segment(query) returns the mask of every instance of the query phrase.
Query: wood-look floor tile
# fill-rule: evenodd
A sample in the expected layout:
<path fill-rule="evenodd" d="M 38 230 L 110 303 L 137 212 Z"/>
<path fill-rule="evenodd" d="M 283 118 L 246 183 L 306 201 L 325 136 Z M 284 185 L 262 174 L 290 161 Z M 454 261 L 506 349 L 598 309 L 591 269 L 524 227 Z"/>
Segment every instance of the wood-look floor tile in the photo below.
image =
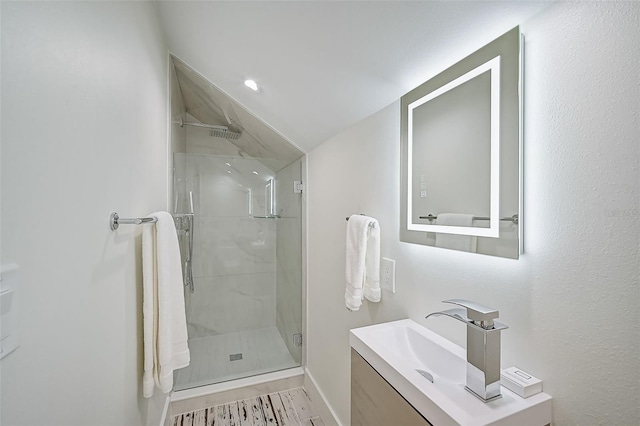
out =
<path fill-rule="evenodd" d="M 252 410 L 251 405 L 248 400 L 242 400 L 237 402 L 238 406 L 239 416 L 241 426 L 254 426 L 253 421 Z"/>
<path fill-rule="evenodd" d="M 289 411 L 285 409 L 283 402 L 282 397 L 279 393 L 274 393 L 267 395 L 270 399 L 273 411 L 279 426 L 295 426 L 299 424 L 299 422 L 296 418 L 294 414 Z"/>
<path fill-rule="evenodd" d="M 206 419 L 205 425 L 208 426 L 213 426 L 215 421 L 215 407 L 211 407 L 204 409 L 205 413 L 205 421 Z"/>
<path fill-rule="evenodd" d="M 220 425 L 221 426 L 235 426 L 232 422 L 232 413 L 231 408 L 229 404 L 224 404 L 216 407 L 215 414 L 215 418 L 214 425 L 216 426 Z"/>
<path fill-rule="evenodd" d="M 252 398 L 248 401 L 250 401 L 251 411 L 253 422 L 253 426 L 266 426 L 266 422 L 261 401 L 260 398 Z"/>
<path fill-rule="evenodd" d="M 278 426 L 279 424 L 275 415 L 271 399 L 268 394 L 258 398 L 261 400 L 266 423 L 267 426 Z"/>
<path fill-rule="evenodd" d="M 257 397 L 233 402 L 178 415 L 174 417 L 173 426 L 325 426 L 317 414 L 304 388 L 297 388 L 287 391 L 273 393 Z"/>
<path fill-rule="evenodd" d="M 298 413 L 295 409 L 292 399 L 288 391 L 283 392 L 279 392 L 283 406 L 289 416 L 293 420 L 295 425 L 301 424 L 301 420 Z"/>
<path fill-rule="evenodd" d="M 205 420 L 206 414 L 206 409 L 202 409 L 202 410 L 195 411 L 193 414 L 193 426 L 206 426 Z"/>
<path fill-rule="evenodd" d="M 303 426 L 325 426 L 323 421 L 322 421 L 320 417 L 314 417 L 302 423 Z"/>
<path fill-rule="evenodd" d="M 181 416 L 180 420 L 176 422 L 176 426 L 193 426 L 193 414 L 192 412 L 190 413 L 186 413 L 182 415 Z M 175 420 L 178 420 L 177 416 Z"/>
<path fill-rule="evenodd" d="M 230 426 L 241 426 L 241 422 L 240 417 L 238 402 L 236 401 L 237 402 L 230 403 L 229 406 Z"/>
<path fill-rule="evenodd" d="M 293 404 L 295 411 L 298 415 L 301 422 L 302 421 L 307 420 L 311 418 L 318 417 L 318 414 L 316 413 L 306 392 L 303 388 L 296 388 L 288 391 L 289 396 Z"/>

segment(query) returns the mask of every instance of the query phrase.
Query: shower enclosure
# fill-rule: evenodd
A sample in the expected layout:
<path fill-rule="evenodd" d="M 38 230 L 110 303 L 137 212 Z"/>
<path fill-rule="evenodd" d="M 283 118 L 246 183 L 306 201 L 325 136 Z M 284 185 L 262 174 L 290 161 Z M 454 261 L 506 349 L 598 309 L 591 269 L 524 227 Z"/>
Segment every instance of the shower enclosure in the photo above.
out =
<path fill-rule="evenodd" d="M 172 120 L 171 147 L 173 154 L 173 212 L 179 237 L 183 265 L 190 365 L 175 372 L 173 389 L 179 391 L 301 366 L 302 352 L 302 195 L 296 182 L 302 181 L 303 153 L 280 134 L 248 111 L 185 63 L 172 56 L 170 69 L 171 109 Z"/>
<path fill-rule="evenodd" d="M 282 163 L 234 155 L 222 155 L 198 153 L 174 153 L 174 209 L 182 253 L 185 282 L 185 297 L 191 364 L 175 373 L 174 390 L 181 390 L 301 366 L 302 288 L 301 249 L 302 243 L 302 200 L 295 183 L 301 181 L 302 163 L 299 159 L 276 171 L 272 165 Z M 219 144 L 222 138 L 199 134 L 187 131 L 187 147 L 190 135 L 210 140 L 211 145 Z"/>

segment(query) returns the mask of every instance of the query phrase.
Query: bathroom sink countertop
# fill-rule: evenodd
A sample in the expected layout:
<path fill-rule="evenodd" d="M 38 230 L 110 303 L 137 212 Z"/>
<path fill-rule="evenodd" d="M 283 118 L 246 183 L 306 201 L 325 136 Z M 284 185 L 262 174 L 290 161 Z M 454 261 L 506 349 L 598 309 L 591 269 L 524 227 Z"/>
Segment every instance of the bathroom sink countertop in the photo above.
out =
<path fill-rule="evenodd" d="M 485 403 L 465 390 L 466 356 L 464 349 L 411 320 L 407 319 L 354 329 L 350 333 L 350 345 L 419 412 L 433 424 L 490 425 L 545 425 L 551 423 L 551 396 L 541 392 L 526 399 L 501 386 L 501 398 Z M 417 370 L 427 372 L 433 377 L 433 383 L 419 372 Z"/>

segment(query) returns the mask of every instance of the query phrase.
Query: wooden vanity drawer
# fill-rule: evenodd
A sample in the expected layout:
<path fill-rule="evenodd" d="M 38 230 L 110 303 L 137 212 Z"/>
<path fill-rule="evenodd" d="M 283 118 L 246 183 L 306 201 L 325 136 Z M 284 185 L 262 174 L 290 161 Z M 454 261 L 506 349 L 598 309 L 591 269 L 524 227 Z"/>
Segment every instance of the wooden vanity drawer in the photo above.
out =
<path fill-rule="evenodd" d="M 431 425 L 428 421 L 417 411 L 381 376 L 353 349 L 351 349 L 351 426 L 416 426 Z"/>

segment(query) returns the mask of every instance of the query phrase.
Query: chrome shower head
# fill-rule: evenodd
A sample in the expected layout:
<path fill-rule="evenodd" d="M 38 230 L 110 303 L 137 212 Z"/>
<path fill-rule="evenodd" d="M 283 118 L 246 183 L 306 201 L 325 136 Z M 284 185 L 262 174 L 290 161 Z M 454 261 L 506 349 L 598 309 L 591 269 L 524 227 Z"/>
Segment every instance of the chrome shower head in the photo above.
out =
<path fill-rule="evenodd" d="M 211 130 L 209 133 L 211 137 L 216 137 L 223 138 L 229 140 L 238 140 L 242 133 L 231 132 L 227 126 L 203 124 L 204 123 L 189 122 L 185 121 L 181 118 L 178 124 L 182 127 L 186 126 L 190 126 L 204 128 Z"/>
<path fill-rule="evenodd" d="M 216 137 L 223 138 L 229 140 L 238 140 L 241 135 L 241 133 L 232 132 L 226 128 L 222 128 L 224 129 L 212 129 L 209 133 L 211 137 Z"/>

